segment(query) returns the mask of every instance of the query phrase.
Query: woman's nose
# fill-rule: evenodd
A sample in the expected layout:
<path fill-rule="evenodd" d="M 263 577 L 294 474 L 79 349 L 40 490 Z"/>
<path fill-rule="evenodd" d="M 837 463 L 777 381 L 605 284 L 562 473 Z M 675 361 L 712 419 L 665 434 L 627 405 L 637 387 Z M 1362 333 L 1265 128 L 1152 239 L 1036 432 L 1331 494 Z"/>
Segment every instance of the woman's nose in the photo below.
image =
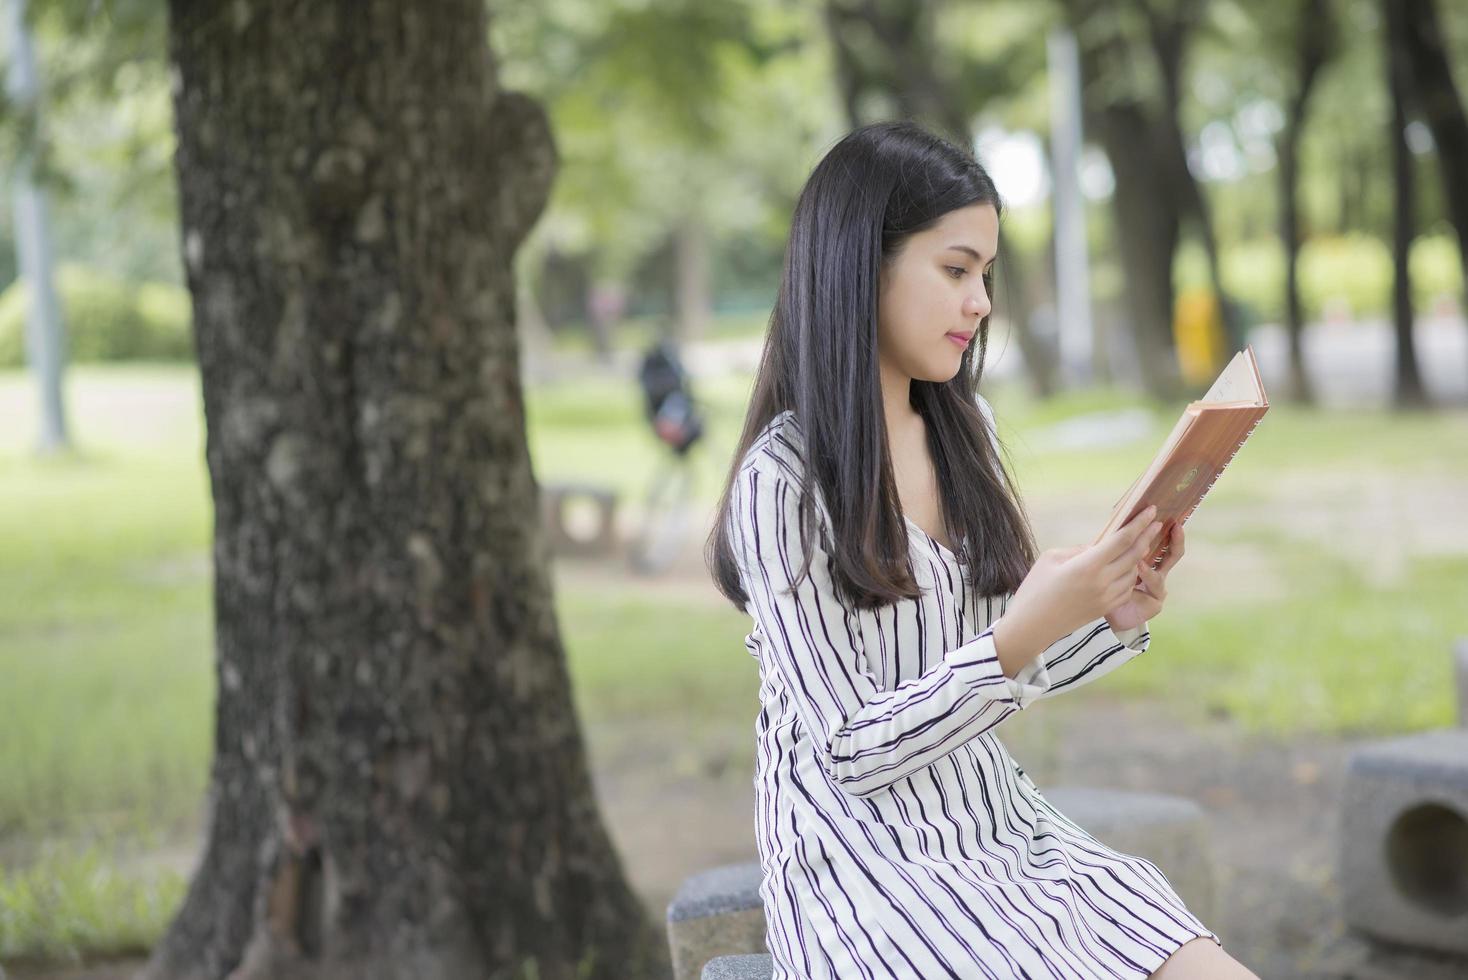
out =
<path fill-rule="evenodd" d="M 964 311 L 966 315 L 982 318 L 991 312 L 991 303 L 985 291 L 978 291 L 970 294 L 965 300 Z"/>

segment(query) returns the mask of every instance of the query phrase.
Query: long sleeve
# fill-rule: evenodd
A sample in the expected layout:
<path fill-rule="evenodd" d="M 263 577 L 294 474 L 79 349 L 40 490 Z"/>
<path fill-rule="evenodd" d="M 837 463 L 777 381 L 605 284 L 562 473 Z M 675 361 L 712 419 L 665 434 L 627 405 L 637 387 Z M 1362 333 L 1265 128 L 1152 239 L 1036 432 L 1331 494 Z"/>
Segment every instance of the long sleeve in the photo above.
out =
<path fill-rule="evenodd" d="M 1103 615 L 1049 645 L 1007 682 L 1021 707 L 1090 682 L 1105 675 L 1145 651 L 1150 644 L 1150 635 L 1145 625 L 1116 632 Z"/>
<path fill-rule="evenodd" d="M 990 629 L 951 649 L 924 673 L 884 691 L 867 665 L 858 612 L 843 601 L 831 580 L 834 563 L 814 532 L 808 546 L 814 550 L 809 574 L 795 581 L 804 562 L 799 525 L 799 486 L 781 474 L 750 465 L 742 470 L 731 487 L 733 530 L 750 611 L 765 636 L 763 667 L 779 675 L 822 764 L 835 784 L 852 795 L 867 796 L 925 767 L 1022 708 L 1000 666 Z"/>

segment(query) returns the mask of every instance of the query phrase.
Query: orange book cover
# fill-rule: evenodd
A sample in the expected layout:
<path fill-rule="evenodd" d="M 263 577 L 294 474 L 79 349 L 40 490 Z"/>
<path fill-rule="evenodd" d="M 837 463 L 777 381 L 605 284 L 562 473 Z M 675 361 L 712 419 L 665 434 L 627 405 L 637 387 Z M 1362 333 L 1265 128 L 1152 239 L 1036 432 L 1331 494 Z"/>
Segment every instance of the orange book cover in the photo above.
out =
<path fill-rule="evenodd" d="M 1250 344 L 1230 361 L 1208 392 L 1200 399 L 1189 404 L 1147 469 L 1118 501 L 1097 541 L 1150 505 L 1157 504 L 1156 519 L 1166 525 L 1186 523 L 1226 467 L 1263 418 L 1269 407 L 1253 350 Z M 1159 565 L 1166 550 L 1162 545 L 1148 558 L 1153 567 Z"/>

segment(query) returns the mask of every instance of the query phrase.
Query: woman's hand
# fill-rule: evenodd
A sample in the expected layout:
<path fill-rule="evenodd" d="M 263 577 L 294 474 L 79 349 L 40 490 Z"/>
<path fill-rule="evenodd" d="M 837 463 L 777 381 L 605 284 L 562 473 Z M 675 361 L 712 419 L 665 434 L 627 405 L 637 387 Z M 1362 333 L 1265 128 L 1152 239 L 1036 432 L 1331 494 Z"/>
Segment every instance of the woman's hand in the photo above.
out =
<path fill-rule="evenodd" d="M 1032 654 L 1050 642 L 1132 601 L 1133 587 L 1139 575 L 1138 564 L 1153 551 L 1161 522 L 1154 522 L 1155 507 L 1149 507 L 1093 545 L 1044 551 L 1007 604 L 1003 617 L 1005 640 L 1018 649 L 1014 655 L 1022 663 L 1021 654 Z"/>
<path fill-rule="evenodd" d="M 1174 524 L 1168 529 L 1166 549 L 1162 563 L 1155 569 L 1151 568 L 1144 559 L 1137 563 L 1136 569 L 1141 581 L 1134 586 L 1129 596 L 1115 607 L 1107 611 L 1106 617 L 1113 630 L 1134 629 L 1161 613 L 1167 594 L 1165 583 L 1167 575 L 1183 554 L 1185 549 L 1184 533 L 1181 524 Z"/>

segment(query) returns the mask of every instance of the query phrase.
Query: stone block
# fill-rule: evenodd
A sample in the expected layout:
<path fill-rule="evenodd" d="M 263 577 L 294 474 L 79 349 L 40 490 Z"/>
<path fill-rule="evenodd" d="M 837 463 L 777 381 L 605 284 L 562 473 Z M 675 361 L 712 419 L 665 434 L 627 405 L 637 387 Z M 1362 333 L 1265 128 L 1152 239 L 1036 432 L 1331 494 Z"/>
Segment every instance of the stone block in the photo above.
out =
<path fill-rule="evenodd" d="M 712 868 L 689 877 L 681 886 L 668 907 L 667 928 L 675 980 L 697 980 L 709 960 L 728 954 L 758 953 L 765 950 L 765 918 L 760 894 L 761 870 L 758 861 Z"/>
<path fill-rule="evenodd" d="M 703 969 L 700 980 L 771 980 L 773 973 L 772 957 L 768 954 L 744 954 L 717 957 L 709 962 Z"/>
<path fill-rule="evenodd" d="M 1205 812 L 1199 804 L 1186 798 L 1166 794 L 1072 786 L 1058 786 L 1041 792 L 1047 800 L 1066 817 L 1103 843 L 1123 853 L 1142 857 L 1156 864 L 1192 913 L 1210 927 L 1217 911 L 1216 876 Z"/>
<path fill-rule="evenodd" d="M 1345 922 L 1362 933 L 1392 942 L 1468 955 L 1468 730 L 1447 729 L 1370 742 L 1355 749 L 1348 762 L 1342 792 L 1338 863 Z"/>

